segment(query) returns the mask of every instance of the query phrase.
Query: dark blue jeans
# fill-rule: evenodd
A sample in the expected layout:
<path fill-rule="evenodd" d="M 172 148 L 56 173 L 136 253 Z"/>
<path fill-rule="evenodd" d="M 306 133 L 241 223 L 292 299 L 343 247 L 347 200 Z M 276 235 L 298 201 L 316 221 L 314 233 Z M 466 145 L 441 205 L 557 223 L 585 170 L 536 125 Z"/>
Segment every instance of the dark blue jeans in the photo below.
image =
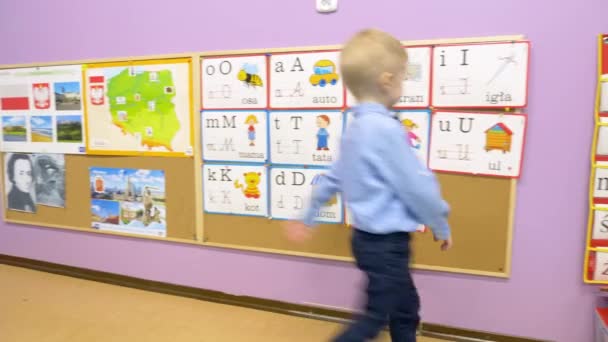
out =
<path fill-rule="evenodd" d="M 396 233 L 384 235 L 376 235 L 354 229 L 352 241 L 352 249 L 358 268 L 368 276 L 367 293 L 367 303 L 364 314 L 359 317 L 340 335 L 333 341 L 338 342 L 361 342 L 374 339 L 388 322 L 389 325 L 392 342 L 416 342 L 416 330 L 420 320 L 419 315 L 420 300 L 409 270 L 410 248 L 410 233 Z"/>

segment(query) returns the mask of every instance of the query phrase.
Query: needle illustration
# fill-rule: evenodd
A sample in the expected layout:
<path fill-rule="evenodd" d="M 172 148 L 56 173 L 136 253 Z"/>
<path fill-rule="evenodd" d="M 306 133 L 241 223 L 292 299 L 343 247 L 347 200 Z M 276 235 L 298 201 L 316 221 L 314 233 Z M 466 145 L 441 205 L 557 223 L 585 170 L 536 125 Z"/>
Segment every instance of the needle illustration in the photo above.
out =
<path fill-rule="evenodd" d="M 498 59 L 502 61 L 504 61 L 503 62 L 496 71 L 492 78 L 485 84 L 488 85 L 494 81 L 506 68 L 509 64 L 517 64 L 517 62 L 515 58 L 513 51 L 509 56 L 503 57 L 499 57 Z"/>

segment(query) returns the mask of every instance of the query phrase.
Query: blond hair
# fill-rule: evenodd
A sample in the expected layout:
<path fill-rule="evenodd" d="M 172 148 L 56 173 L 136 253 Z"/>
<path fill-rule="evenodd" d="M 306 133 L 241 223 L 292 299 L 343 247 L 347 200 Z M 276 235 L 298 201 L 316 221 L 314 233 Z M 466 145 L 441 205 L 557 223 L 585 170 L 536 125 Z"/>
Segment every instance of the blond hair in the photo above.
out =
<path fill-rule="evenodd" d="M 376 93 L 375 83 L 383 72 L 397 73 L 404 68 L 407 62 L 407 54 L 401 43 L 397 39 L 385 32 L 375 29 L 366 29 L 359 32 L 350 39 L 344 46 L 341 52 L 340 59 L 340 67 L 344 82 L 349 91 L 357 98 Z"/>
<path fill-rule="evenodd" d="M 247 125 L 252 119 L 255 125 L 256 123 L 257 125 L 258 121 L 256 115 L 252 114 L 251 114 L 247 116 L 245 122 Z"/>

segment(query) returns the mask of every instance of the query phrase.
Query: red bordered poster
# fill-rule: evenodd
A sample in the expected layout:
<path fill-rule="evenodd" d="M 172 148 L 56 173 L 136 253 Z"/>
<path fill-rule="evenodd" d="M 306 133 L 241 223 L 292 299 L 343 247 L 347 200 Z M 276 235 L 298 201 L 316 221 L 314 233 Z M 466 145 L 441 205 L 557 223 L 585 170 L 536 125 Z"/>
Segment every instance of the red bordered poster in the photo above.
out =
<path fill-rule="evenodd" d="M 342 109 L 345 104 L 345 93 L 341 76 L 338 70 L 339 50 L 327 50 L 326 51 L 277 53 L 270 56 L 269 63 L 270 74 L 269 101 L 270 109 Z"/>
<path fill-rule="evenodd" d="M 527 41 L 517 41 L 515 42 L 504 42 L 465 44 L 449 44 L 436 46 L 433 51 L 432 88 L 432 106 L 439 108 L 518 108 L 526 107 L 528 98 L 529 49 L 531 44 Z"/>
<path fill-rule="evenodd" d="M 520 175 L 524 149 L 527 114 L 485 113 L 446 111 L 437 111 L 432 114 L 431 131 L 431 138 L 429 152 L 429 166 L 431 170 L 449 173 L 480 175 L 512 178 L 516 178 Z"/>

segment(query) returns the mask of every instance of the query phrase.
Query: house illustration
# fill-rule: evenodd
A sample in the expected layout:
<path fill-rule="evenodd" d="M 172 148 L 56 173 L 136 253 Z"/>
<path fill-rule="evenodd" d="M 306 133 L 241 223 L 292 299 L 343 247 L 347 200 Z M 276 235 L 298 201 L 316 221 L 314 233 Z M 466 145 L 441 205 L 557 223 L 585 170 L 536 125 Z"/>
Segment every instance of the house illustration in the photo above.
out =
<path fill-rule="evenodd" d="M 485 131 L 486 137 L 485 151 L 496 150 L 502 150 L 503 153 L 510 152 L 513 132 L 505 124 L 501 123 L 497 123 Z"/>

